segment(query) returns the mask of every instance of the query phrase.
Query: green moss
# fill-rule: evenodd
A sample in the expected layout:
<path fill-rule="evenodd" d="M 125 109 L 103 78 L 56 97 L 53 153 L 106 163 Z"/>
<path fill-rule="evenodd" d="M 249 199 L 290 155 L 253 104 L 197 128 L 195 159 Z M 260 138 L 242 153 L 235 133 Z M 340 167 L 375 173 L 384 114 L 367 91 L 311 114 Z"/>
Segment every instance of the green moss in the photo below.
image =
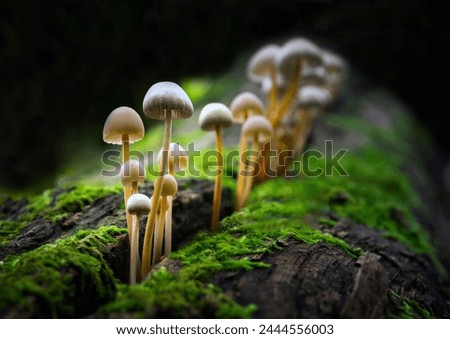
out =
<path fill-rule="evenodd" d="M 247 208 L 222 220 L 222 230 L 214 234 L 199 233 L 193 242 L 171 254 L 171 258 L 181 262 L 182 267 L 176 276 L 162 270 L 153 275 L 142 285 L 121 288 L 116 300 L 104 307 L 103 311 L 107 313 L 131 313 L 137 317 L 152 316 L 156 309 L 160 314 L 179 317 L 209 314 L 219 317 L 249 317 L 256 308 L 256 305 L 241 306 L 225 297 L 218 288 L 207 282 L 218 272 L 265 269 L 271 266 L 261 261 L 261 254 L 269 253 L 279 250 L 278 242 L 290 238 L 311 244 L 326 242 L 339 247 L 355 258 L 362 254 L 361 250 L 350 246 L 342 240 L 313 229 L 306 225 L 303 218 L 308 209 L 302 209 L 303 201 L 296 196 L 296 187 L 292 186 L 290 181 L 278 179 L 257 187 Z M 268 200 L 281 196 L 284 202 Z M 301 185 L 302 181 L 298 181 L 296 185 Z M 205 313 L 208 308 L 214 310 Z"/>
<path fill-rule="evenodd" d="M 9 243 L 11 239 L 15 238 L 20 231 L 27 225 L 25 224 L 20 222 L 7 220 L 4 220 L 0 221 L 0 247 L 5 245 Z"/>
<path fill-rule="evenodd" d="M 151 278 L 141 285 L 120 285 L 118 295 L 115 301 L 103 307 L 102 311 L 108 313 L 132 312 L 134 317 L 168 316 L 175 318 L 187 318 L 204 317 L 204 313 L 221 318 L 225 317 L 230 318 L 248 318 L 254 310 L 254 306 L 243 307 L 237 304 L 221 292 L 219 288 L 211 284 L 206 284 L 185 275 L 184 272 L 177 276 L 173 275 L 163 268 L 153 274 Z"/>
<path fill-rule="evenodd" d="M 125 231 L 115 227 L 103 227 L 93 231 L 80 231 L 73 236 L 60 240 L 55 243 L 42 246 L 37 249 L 18 256 L 9 257 L 0 265 L 0 314 L 6 314 L 11 308 L 20 309 L 23 314 L 38 315 L 42 317 L 68 317 L 79 316 L 94 311 L 98 305 L 112 299 L 115 293 L 114 276 L 103 256 L 108 246 L 117 242 L 115 237 Z"/>
<path fill-rule="evenodd" d="M 336 212 L 342 217 L 349 217 L 356 221 L 381 230 L 389 237 L 409 245 L 411 249 L 418 253 L 427 254 L 438 269 L 445 274 L 436 254 L 436 250 L 426 233 L 416 219 L 415 212 L 427 213 L 414 188 L 411 179 L 408 175 L 410 166 L 414 169 L 415 180 L 428 191 L 432 192 L 435 188 L 428 175 L 422 154 L 428 149 L 432 149 L 430 137 L 405 108 L 383 91 L 374 91 L 360 97 L 352 102 L 346 110 L 355 114 L 330 114 L 325 117 L 327 124 L 346 130 L 361 134 L 365 138 L 364 147 L 360 147 L 355 151 L 351 149 L 341 162 L 350 177 L 321 177 L 314 186 L 323 186 L 324 197 L 332 197 L 335 192 L 340 191 L 348 197 L 347 203 L 343 204 L 328 202 L 322 199 L 322 209 L 327 207 Z M 367 122 L 360 113 L 368 109 L 381 110 L 380 114 L 389 114 L 382 119 L 389 120 L 379 126 Z M 319 161 L 315 160 L 317 166 L 324 166 Z"/>
<path fill-rule="evenodd" d="M 416 301 L 403 295 L 399 294 L 390 289 L 390 296 L 399 309 L 398 313 L 392 316 L 393 318 L 404 319 L 434 319 L 435 317 L 431 311 L 423 307 Z"/>
<path fill-rule="evenodd" d="M 118 194 L 122 191 L 122 187 L 120 185 L 110 186 L 94 186 L 81 184 L 57 196 L 54 206 L 42 213 L 44 218 L 53 221 L 58 221 L 65 218 L 69 213 L 73 213 L 82 210 L 87 205 L 99 199 L 112 194 Z"/>
<path fill-rule="evenodd" d="M 28 211 L 20 215 L 18 220 L 0 220 L 0 246 L 4 246 L 17 237 L 23 229 L 27 227 L 30 222 L 39 218 L 43 218 L 50 221 L 55 222 L 59 221 L 65 218 L 70 214 L 81 210 L 87 205 L 107 195 L 120 193 L 122 189 L 120 185 L 113 186 L 95 185 L 80 184 L 74 187 L 63 189 L 67 191 L 57 195 L 57 189 L 44 191 L 42 194 L 34 196 L 29 199 Z"/>

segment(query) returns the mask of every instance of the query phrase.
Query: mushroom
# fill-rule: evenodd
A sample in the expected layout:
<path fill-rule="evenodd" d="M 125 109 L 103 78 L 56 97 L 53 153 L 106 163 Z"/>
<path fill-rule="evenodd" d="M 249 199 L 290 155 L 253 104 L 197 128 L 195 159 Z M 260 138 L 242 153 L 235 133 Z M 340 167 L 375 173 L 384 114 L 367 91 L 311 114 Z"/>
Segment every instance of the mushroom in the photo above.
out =
<path fill-rule="evenodd" d="M 232 114 L 229 108 L 220 103 L 209 103 L 201 111 L 199 117 L 199 124 L 201 129 L 208 131 L 215 131 L 217 146 L 217 156 L 218 162 L 217 166 L 218 172 L 215 181 L 213 204 L 211 224 L 211 231 L 214 232 L 218 231 L 220 214 L 221 197 L 222 187 L 223 163 L 222 147 L 223 142 L 222 137 L 222 129 L 231 126 L 232 122 Z"/>
<path fill-rule="evenodd" d="M 300 86 L 301 87 L 314 85 L 313 86 L 321 87 L 325 86 L 326 82 L 326 78 L 327 76 L 325 68 L 321 64 L 321 66 L 309 68 L 304 70 L 302 73 L 302 80 Z"/>
<path fill-rule="evenodd" d="M 173 175 L 177 172 L 186 170 L 188 166 L 188 157 L 186 152 L 182 146 L 176 143 L 171 143 L 169 148 L 168 165 L 168 170 L 169 174 Z M 167 256 L 171 253 L 172 243 L 172 213 L 173 197 L 168 195 L 167 199 L 168 205 L 168 209 L 166 213 L 166 218 L 164 232 L 164 255 Z M 157 161 L 159 168 L 163 167 L 162 166 L 162 149 L 158 154 Z"/>
<path fill-rule="evenodd" d="M 330 91 L 333 97 L 336 97 L 339 93 L 340 88 L 342 83 L 345 79 L 346 74 L 347 70 L 347 65 L 345 61 L 340 57 L 333 53 L 329 51 L 323 51 L 322 54 L 323 64 L 325 68 L 326 72 L 326 86 Z"/>
<path fill-rule="evenodd" d="M 153 254 L 153 264 L 157 263 L 161 260 L 163 240 L 165 220 L 165 217 L 168 210 L 168 197 L 173 197 L 177 192 L 178 185 L 176 180 L 173 175 L 169 174 L 165 174 L 163 178 L 163 182 L 162 187 L 160 201 L 159 217 L 156 225 L 154 238 L 155 240 L 155 244 Z"/>
<path fill-rule="evenodd" d="M 239 124 L 243 124 L 247 121 L 248 117 L 255 115 L 263 115 L 265 110 L 262 101 L 254 94 L 250 92 L 243 92 L 235 97 L 232 101 L 230 105 L 230 109 L 232 113 L 234 122 Z M 247 145 L 247 139 L 241 133 L 240 144 L 240 149 L 239 153 L 240 155 L 238 165 L 236 195 L 237 197 L 241 196 L 243 185 L 243 176 L 238 174 L 241 172 L 243 166 L 245 166 L 245 156 L 243 159 L 242 157 L 245 153 Z M 238 198 L 236 198 L 236 209 L 238 209 Z"/>
<path fill-rule="evenodd" d="M 298 93 L 298 107 L 300 116 L 301 116 L 299 121 L 295 127 L 292 139 L 290 144 L 296 153 L 301 153 L 308 138 L 312 127 L 312 119 L 320 116 L 327 105 L 331 102 L 332 98 L 330 92 L 325 88 L 310 85 L 301 87 Z"/>
<path fill-rule="evenodd" d="M 154 230 L 154 225 L 156 214 L 156 204 L 158 203 L 162 188 L 163 178 L 167 170 L 168 164 L 168 155 L 171 133 L 173 119 L 186 119 L 192 116 L 193 112 L 193 106 L 191 101 L 188 96 L 180 86 L 172 82 L 159 82 L 150 87 L 145 96 L 143 102 L 143 109 L 146 116 L 154 119 L 165 120 L 165 127 L 162 151 L 162 166 L 159 170 L 154 186 L 152 206 L 148 218 L 146 227 L 142 257 L 142 276 L 146 276 L 150 269 L 151 244 L 151 240 Z"/>
<path fill-rule="evenodd" d="M 139 231 L 140 219 L 141 215 L 146 215 L 149 213 L 151 205 L 150 199 L 145 195 L 138 193 L 134 193 L 136 194 L 131 195 L 126 204 L 126 209 L 129 214 L 133 216 L 133 220 L 132 231 L 130 239 L 130 284 L 134 284 L 138 279 L 137 275 L 138 273 L 137 268 L 139 264 L 139 252 L 138 254 L 139 246 Z"/>
<path fill-rule="evenodd" d="M 277 76 L 276 59 L 278 52 L 279 54 L 280 47 L 274 44 L 269 44 L 259 49 L 250 59 L 248 63 L 246 72 L 249 79 L 255 82 L 261 83 L 266 79 L 270 79 L 270 89 L 267 95 L 267 105 L 269 114 L 272 114 L 276 106 L 278 94 L 277 81 Z"/>
<path fill-rule="evenodd" d="M 259 143 L 264 143 L 269 141 L 273 136 L 273 130 L 272 126 L 269 121 L 265 118 L 261 116 L 252 116 L 243 124 L 241 132 L 241 138 L 243 137 L 252 140 L 252 150 L 251 154 L 250 163 L 253 167 L 251 172 L 245 179 L 244 186 L 242 194 L 243 195 L 239 197 L 238 210 L 246 204 L 253 182 L 253 178 L 255 175 L 256 168 L 257 158 L 259 151 Z"/>
<path fill-rule="evenodd" d="M 138 183 L 145 181 L 145 169 L 143 165 L 137 160 L 129 160 L 122 165 L 120 173 L 120 179 L 123 186 L 131 188 L 132 194 L 138 193 Z"/>
<path fill-rule="evenodd" d="M 122 145 L 122 163 L 129 161 L 129 145 L 144 138 L 145 131 L 143 121 L 137 112 L 130 107 L 122 106 L 112 111 L 107 118 L 104 124 L 103 131 L 103 141 L 110 144 L 118 144 Z M 125 204 L 131 194 L 131 188 L 125 185 L 124 190 L 124 196 Z M 127 212 L 127 222 L 129 234 L 131 233 L 131 218 Z"/>
<path fill-rule="evenodd" d="M 281 47 L 280 51 L 277 55 L 277 66 L 282 77 L 290 84 L 277 110 L 276 114 L 272 116 L 270 121 L 273 127 L 276 128 L 281 118 L 288 108 L 292 105 L 299 87 L 299 83 L 301 79 L 302 69 L 306 69 L 312 67 L 316 67 L 322 63 L 320 49 L 314 44 L 308 40 L 303 38 L 295 38 L 287 42 Z"/>
<path fill-rule="evenodd" d="M 177 172 L 185 171 L 188 167 L 188 160 L 189 162 L 188 156 L 185 150 L 182 146 L 177 143 L 170 143 L 168 154 L 168 173 L 173 175 Z M 157 163 L 159 168 L 162 168 L 162 158 L 163 150 L 161 149 L 157 156 Z"/>

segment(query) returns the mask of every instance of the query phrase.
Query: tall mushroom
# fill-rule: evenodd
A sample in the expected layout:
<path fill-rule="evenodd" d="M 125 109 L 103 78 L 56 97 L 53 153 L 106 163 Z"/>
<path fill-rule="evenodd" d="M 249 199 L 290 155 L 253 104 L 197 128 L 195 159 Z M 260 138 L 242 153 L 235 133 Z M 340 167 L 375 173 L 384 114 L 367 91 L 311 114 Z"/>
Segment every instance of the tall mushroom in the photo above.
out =
<path fill-rule="evenodd" d="M 156 214 L 156 206 L 159 200 L 161 193 L 163 178 L 167 170 L 168 164 L 168 155 L 173 119 L 186 119 L 192 116 L 193 112 L 193 106 L 191 101 L 183 89 L 175 83 L 171 82 L 159 82 L 150 87 L 144 98 L 143 105 L 143 109 L 146 116 L 151 118 L 165 121 L 164 139 L 163 142 L 162 166 L 159 170 L 154 186 L 152 206 L 147 221 L 142 257 L 142 276 L 146 276 L 150 269 L 151 243 L 154 230 L 154 226 Z"/>
<path fill-rule="evenodd" d="M 247 121 L 248 117 L 256 115 L 263 115 L 265 110 L 264 106 L 261 100 L 254 94 L 250 92 L 243 92 L 235 97 L 232 101 L 230 105 L 230 109 L 232 113 L 233 117 L 233 122 L 239 124 L 243 124 Z M 236 209 L 238 209 L 238 198 L 242 193 L 244 178 L 241 174 L 242 169 L 245 165 L 244 156 L 247 145 L 247 139 L 241 135 L 240 142 L 240 146 L 237 176 L 236 199 Z"/>
<path fill-rule="evenodd" d="M 129 161 L 129 145 L 137 141 L 141 140 L 144 136 L 145 131 L 143 121 L 137 112 L 130 107 L 122 106 L 112 111 L 107 118 L 104 124 L 103 131 L 103 139 L 106 143 L 122 145 L 122 163 Z M 125 204 L 131 194 L 131 188 L 127 186 L 124 189 L 124 196 Z M 128 231 L 131 235 L 131 218 L 127 212 L 127 219 Z"/>
<path fill-rule="evenodd" d="M 333 97 L 338 96 L 342 82 L 345 80 L 347 69 L 347 64 L 342 58 L 335 54 L 329 51 L 323 51 L 322 55 L 323 63 L 324 67 L 326 71 L 326 86 L 330 91 Z"/>
<path fill-rule="evenodd" d="M 298 104 L 297 104 L 301 118 L 295 128 L 291 142 L 291 146 L 296 153 L 301 153 L 309 135 L 312 127 L 312 119 L 320 116 L 325 108 L 331 101 L 331 94 L 326 88 L 310 85 L 301 87 L 298 93 Z"/>
<path fill-rule="evenodd" d="M 255 82 L 261 83 L 267 79 L 270 79 L 270 90 L 268 91 L 267 104 L 269 117 L 273 113 L 277 104 L 278 91 L 277 84 L 277 76 L 276 59 L 280 49 L 280 47 L 274 44 L 269 44 L 259 49 L 250 59 L 248 63 L 246 72 L 249 79 Z"/>
<path fill-rule="evenodd" d="M 242 195 L 239 200 L 238 209 L 244 206 L 247 202 L 250 191 L 253 184 L 253 177 L 255 176 L 257 160 L 260 148 L 258 144 L 268 142 L 273 136 L 273 130 L 272 126 L 269 121 L 265 118 L 261 116 L 252 116 L 243 124 L 241 132 L 241 138 L 243 137 L 252 141 L 252 150 L 250 159 L 250 163 L 253 167 L 250 173 L 246 173 L 248 174 L 245 179 Z"/>
<path fill-rule="evenodd" d="M 188 156 L 186 152 L 182 146 L 176 143 L 170 143 L 168 161 L 168 170 L 169 174 L 173 175 L 177 172 L 185 171 L 188 167 Z M 168 196 L 167 199 L 168 209 L 166 213 L 166 218 L 164 232 L 164 255 L 167 256 L 171 253 L 172 245 L 172 216 L 173 196 Z M 158 166 L 161 168 L 162 166 L 162 149 L 158 154 L 157 159 Z"/>
<path fill-rule="evenodd" d="M 165 226 L 166 214 L 168 211 L 168 197 L 173 197 L 177 192 L 178 187 L 176 179 L 170 174 L 166 174 L 163 178 L 162 190 L 161 191 L 160 203 L 159 218 L 158 218 L 155 230 L 155 243 L 152 262 L 155 264 L 161 260 L 163 240 Z"/>
<path fill-rule="evenodd" d="M 290 84 L 277 110 L 276 114 L 271 117 L 270 121 L 273 127 L 276 128 L 286 110 L 290 107 L 295 100 L 302 74 L 302 69 L 306 69 L 310 67 L 315 67 L 322 62 L 320 49 L 314 44 L 308 40 L 303 38 L 295 38 L 287 42 L 281 47 L 280 51 L 277 55 L 277 67 L 282 77 Z"/>
<path fill-rule="evenodd" d="M 222 187 L 223 163 L 222 147 L 223 142 L 222 137 L 222 129 L 231 126 L 232 122 L 232 114 L 229 108 L 220 103 L 209 103 L 201 111 L 199 118 L 199 124 L 202 129 L 208 131 L 215 131 L 216 136 L 218 165 L 217 166 L 218 171 L 215 182 L 213 204 L 211 224 L 211 231 L 214 232 L 218 231 L 220 214 L 221 197 Z"/>
<path fill-rule="evenodd" d="M 129 214 L 133 216 L 133 220 L 132 231 L 130 239 L 130 269 L 129 273 L 130 277 L 130 284 L 134 284 L 138 279 L 137 275 L 141 272 L 136 271 L 139 264 L 139 252 L 138 254 L 139 246 L 139 236 L 140 216 L 148 214 L 151 206 L 150 199 L 146 196 L 140 193 L 136 193 L 131 195 L 127 202 L 126 209 Z"/>

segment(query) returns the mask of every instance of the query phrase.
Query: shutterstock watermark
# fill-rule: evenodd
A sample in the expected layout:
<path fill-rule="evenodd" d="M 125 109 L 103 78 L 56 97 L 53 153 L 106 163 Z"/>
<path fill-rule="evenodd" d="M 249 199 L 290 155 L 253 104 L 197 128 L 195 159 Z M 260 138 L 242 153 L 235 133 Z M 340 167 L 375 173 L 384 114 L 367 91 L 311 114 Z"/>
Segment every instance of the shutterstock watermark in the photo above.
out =
<path fill-rule="evenodd" d="M 238 150 L 225 151 L 222 155 L 215 150 L 200 151 L 195 148 L 195 143 L 190 143 L 185 151 L 186 155 L 189 159 L 188 166 L 184 171 L 177 171 L 177 177 L 198 177 L 202 174 L 211 177 L 216 177 L 222 170 L 224 176 L 236 177 L 239 163 L 241 161 L 240 170 L 242 175 L 247 176 L 252 175 L 256 176 L 264 170 L 267 177 L 283 176 L 288 177 L 305 176 L 310 177 L 339 175 L 340 176 L 349 176 L 341 162 L 349 150 L 345 149 L 334 150 L 333 141 L 326 139 L 324 151 L 312 149 L 306 150 L 300 157 L 290 150 L 277 151 L 271 148 L 258 151 L 248 150 L 240 158 Z M 107 177 L 114 177 L 120 174 L 122 163 L 121 152 L 115 149 L 105 151 L 102 155 L 103 168 L 100 175 Z M 150 175 L 157 176 L 159 171 L 157 158 L 158 152 L 150 151 L 144 153 L 137 151 L 130 151 L 130 158 L 139 161 Z M 219 155 L 223 158 L 224 167 L 228 170 L 224 171 L 217 164 Z M 129 170 L 125 167 L 124 172 L 126 176 Z"/>

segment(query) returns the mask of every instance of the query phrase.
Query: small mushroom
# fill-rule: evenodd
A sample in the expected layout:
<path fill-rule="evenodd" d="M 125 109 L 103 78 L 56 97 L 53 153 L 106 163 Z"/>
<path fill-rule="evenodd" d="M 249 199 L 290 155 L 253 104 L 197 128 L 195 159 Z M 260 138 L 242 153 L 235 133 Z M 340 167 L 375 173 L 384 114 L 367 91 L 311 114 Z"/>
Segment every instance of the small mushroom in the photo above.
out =
<path fill-rule="evenodd" d="M 138 193 L 138 184 L 144 181 L 146 176 L 145 169 L 143 165 L 137 160 L 129 160 L 122 165 L 120 173 L 120 179 L 123 186 L 131 188 L 132 194 Z"/>
<path fill-rule="evenodd" d="M 267 100 L 268 111 L 270 115 L 276 106 L 278 94 L 277 81 L 277 76 L 276 59 L 278 52 L 279 54 L 280 47 L 274 44 L 269 44 L 261 48 L 252 56 L 247 65 L 247 77 L 252 81 L 260 83 L 264 81 L 264 79 L 270 79 L 270 90 L 268 91 Z"/>
<path fill-rule="evenodd" d="M 308 40 L 303 38 L 295 38 L 287 42 L 281 47 L 280 51 L 277 55 L 277 66 L 282 77 L 290 84 L 277 110 L 276 114 L 272 116 L 270 122 L 275 129 L 283 115 L 295 100 L 302 74 L 302 69 L 306 69 L 312 67 L 317 67 L 322 62 L 320 49 L 314 44 Z"/>
<path fill-rule="evenodd" d="M 133 216 L 133 220 L 132 231 L 130 238 L 130 280 L 130 284 L 134 284 L 138 279 L 138 273 L 137 268 L 139 264 L 139 233 L 140 217 L 149 213 L 151 205 L 150 200 L 147 196 L 139 193 L 134 193 L 136 194 L 131 195 L 126 204 L 126 209 L 129 214 Z"/>
<path fill-rule="evenodd" d="M 330 91 L 333 97 L 336 97 L 339 93 L 342 83 L 345 79 L 347 71 L 347 65 L 345 61 L 339 56 L 329 51 L 323 51 L 322 54 L 323 64 L 325 68 L 326 72 L 326 86 Z"/>
<path fill-rule="evenodd" d="M 164 230 L 165 226 L 166 214 L 168 211 L 168 197 L 173 197 L 177 192 L 178 185 L 176 179 L 171 174 L 166 174 L 163 178 L 163 183 L 161 193 L 160 202 L 159 217 L 156 225 L 154 238 L 155 240 L 155 244 L 153 254 L 153 264 L 157 263 L 161 260 L 163 240 Z"/>
<path fill-rule="evenodd" d="M 186 152 L 182 146 L 176 143 L 171 143 L 169 148 L 168 163 L 168 170 L 169 174 L 173 175 L 177 172 L 185 171 L 188 167 L 188 156 Z M 168 195 L 167 199 L 168 205 L 168 209 L 166 213 L 166 218 L 164 232 L 164 255 L 167 256 L 171 253 L 172 245 L 172 215 L 173 197 Z M 161 169 L 162 165 L 162 150 L 158 153 L 157 160 L 158 165 Z"/>
<path fill-rule="evenodd" d="M 251 173 L 245 177 L 244 186 L 242 196 L 238 197 L 239 201 L 238 205 L 238 209 L 242 208 L 247 202 L 250 191 L 253 184 L 253 177 L 255 176 L 257 160 L 260 148 L 258 144 L 267 142 L 271 140 L 273 136 L 273 130 L 272 126 L 269 121 L 265 118 L 261 116 L 252 116 L 243 124 L 241 132 L 241 138 L 244 137 L 248 139 L 252 140 L 252 150 L 251 154 L 250 163 L 253 167 Z"/>
<path fill-rule="evenodd" d="M 122 163 L 129 161 L 129 145 L 144 138 L 145 131 L 143 121 L 137 112 L 130 107 L 122 106 L 112 111 L 107 118 L 104 124 L 103 131 L 103 141 L 110 144 L 117 144 L 122 145 Z M 124 196 L 125 204 L 131 194 L 131 188 L 127 186 L 124 189 Z M 127 222 L 129 234 L 131 233 L 131 218 L 127 212 Z"/>
<path fill-rule="evenodd" d="M 298 93 L 298 102 L 297 106 L 299 111 L 300 118 L 294 129 L 294 132 L 290 144 L 291 148 L 294 149 L 295 153 L 301 153 L 310 134 L 312 126 L 312 119 L 321 116 L 324 109 L 331 101 L 331 94 L 326 88 L 309 85 L 301 87 Z"/>
<path fill-rule="evenodd" d="M 302 78 L 301 82 L 300 87 L 311 86 L 323 87 L 326 83 L 326 78 L 327 76 L 325 68 L 321 64 L 321 66 L 305 69 L 302 73 Z"/>
<path fill-rule="evenodd" d="M 217 146 L 217 153 L 218 162 L 217 166 L 218 172 L 215 181 L 213 204 L 211 224 L 211 232 L 217 232 L 219 225 L 222 186 L 223 164 L 223 156 L 222 154 L 223 150 L 222 129 L 231 126 L 232 122 L 232 113 L 224 104 L 218 103 L 209 103 L 200 111 L 199 122 L 200 128 L 207 131 L 215 131 Z"/>
<path fill-rule="evenodd" d="M 156 205 L 161 194 L 163 179 L 168 167 L 168 155 L 172 126 L 172 119 L 186 119 L 192 116 L 194 110 L 192 103 L 188 96 L 182 88 L 174 82 L 159 82 L 150 87 L 144 98 L 143 105 L 143 109 L 146 116 L 154 119 L 165 120 L 164 140 L 163 141 L 162 166 L 159 170 L 154 186 L 154 190 L 153 197 L 155 198 L 152 202 L 152 207 L 147 220 L 146 230 L 144 238 L 144 244 L 142 256 L 142 276 L 146 276 L 150 269 L 150 258 L 151 254 L 150 247 L 151 247 L 150 240 L 154 230 L 154 224 L 156 216 Z"/>
<path fill-rule="evenodd" d="M 188 156 L 185 150 L 182 146 L 177 143 L 170 143 L 168 154 L 168 173 L 173 175 L 177 172 L 185 171 L 188 167 L 188 160 L 189 162 Z M 157 163 L 159 168 L 162 168 L 162 156 L 163 150 L 161 149 L 157 156 Z"/>
<path fill-rule="evenodd" d="M 232 113 L 234 122 L 239 124 L 243 124 L 247 121 L 248 117 L 256 115 L 263 115 L 265 110 L 262 101 L 254 94 L 250 92 L 243 92 L 235 97 L 232 101 L 230 105 L 230 109 Z M 236 193 L 237 197 L 241 196 L 242 191 L 243 187 L 243 181 L 244 177 L 239 174 L 245 165 L 244 158 L 240 157 L 245 154 L 245 152 L 247 145 L 247 139 L 241 133 L 240 144 L 240 156 L 238 164 L 238 171 Z M 236 199 L 236 210 L 238 207 L 238 199 Z"/>

